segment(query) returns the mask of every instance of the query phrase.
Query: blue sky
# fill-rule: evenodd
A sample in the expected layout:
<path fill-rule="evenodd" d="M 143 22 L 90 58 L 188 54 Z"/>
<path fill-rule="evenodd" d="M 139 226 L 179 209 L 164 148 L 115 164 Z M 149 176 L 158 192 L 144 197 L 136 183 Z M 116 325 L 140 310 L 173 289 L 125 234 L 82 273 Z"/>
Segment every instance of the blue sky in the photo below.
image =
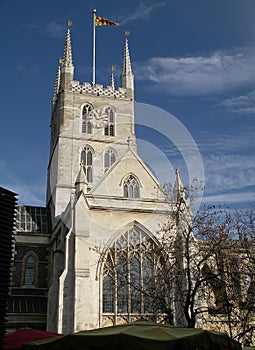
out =
<path fill-rule="evenodd" d="M 193 142 L 185 145 L 190 151 L 195 144 L 203 159 L 205 193 L 203 201 L 230 204 L 235 207 L 244 207 L 255 200 L 255 136 L 255 0 L 164 0 L 156 2 L 151 0 L 122 2 L 113 0 L 81 1 L 14 1 L 0 0 L 1 21 L 2 25 L 0 64 L 1 90 L 1 122 L 0 185 L 19 193 L 19 204 L 44 205 L 49 146 L 49 128 L 51 112 L 51 104 L 58 62 L 63 53 L 67 19 L 73 20 L 72 33 L 73 59 L 75 67 L 75 79 L 81 81 L 91 81 L 92 29 L 92 11 L 95 7 L 99 16 L 120 22 L 120 26 L 97 28 L 97 83 L 109 85 L 111 66 L 115 65 L 116 85 L 119 85 L 118 77 L 121 69 L 125 28 L 130 31 L 129 41 L 136 88 L 136 102 L 157 107 L 177 118 L 187 135 L 191 135 Z M 174 168 L 180 168 L 185 186 L 188 179 L 187 162 L 172 139 L 152 130 L 137 126 L 138 145 L 142 147 L 141 154 L 152 169 L 157 169 L 162 182 L 173 181 Z M 170 165 L 169 173 L 165 172 L 164 158 Z M 145 152 L 149 144 L 156 152 Z M 191 154 L 190 162 L 196 167 Z M 158 115 L 158 124 L 163 123 Z M 159 149 L 162 157 L 158 157 Z"/>

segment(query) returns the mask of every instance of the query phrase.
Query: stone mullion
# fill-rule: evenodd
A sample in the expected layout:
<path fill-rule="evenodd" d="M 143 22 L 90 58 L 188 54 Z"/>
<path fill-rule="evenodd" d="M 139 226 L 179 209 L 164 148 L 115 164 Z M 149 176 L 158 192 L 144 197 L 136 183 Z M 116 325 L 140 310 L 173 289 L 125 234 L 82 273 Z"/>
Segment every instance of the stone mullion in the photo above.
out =
<path fill-rule="evenodd" d="M 145 310 L 144 309 L 144 293 L 143 276 L 143 254 L 142 243 L 142 239 L 141 232 L 139 232 L 140 241 L 139 244 L 139 257 L 140 277 L 140 282 L 139 280 L 140 286 L 140 296 L 141 308 L 140 310 L 141 314 L 144 314 Z"/>
<path fill-rule="evenodd" d="M 126 251 L 127 257 L 127 307 L 129 323 L 131 320 L 131 291 L 130 282 L 131 284 L 130 275 L 130 232 L 128 229 L 127 236 L 127 253 Z"/>
<path fill-rule="evenodd" d="M 118 324 L 117 323 L 117 304 L 118 288 L 118 284 L 117 267 L 117 250 L 116 243 L 114 243 L 113 252 L 113 257 L 114 261 L 113 262 L 113 266 L 114 272 L 113 270 L 114 284 L 114 294 L 113 299 L 114 305 L 114 325 Z"/>
<path fill-rule="evenodd" d="M 158 265 L 157 267 L 158 262 L 155 252 L 156 247 L 155 247 L 153 243 L 153 249 L 152 260 L 151 262 L 152 264 L 151 268 L 153 276 L 153 287 L 156 288 L 157 283 L 156 276 L 159 274 L 157 273 Z"/>

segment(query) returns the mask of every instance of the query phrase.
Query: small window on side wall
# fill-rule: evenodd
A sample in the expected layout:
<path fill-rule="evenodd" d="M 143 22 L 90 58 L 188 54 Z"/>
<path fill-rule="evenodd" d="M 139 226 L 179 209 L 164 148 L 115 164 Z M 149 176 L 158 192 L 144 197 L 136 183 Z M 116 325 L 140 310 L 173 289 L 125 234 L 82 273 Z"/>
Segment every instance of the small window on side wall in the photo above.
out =
<path fill-rule="evenodd" d="M 38 259 L 36 255 L 35 254 L 31 252 L 24 257 L 23 264 L 23 278 L 22 285 L 25 286 L 36 286 L 37 282 Z"/>

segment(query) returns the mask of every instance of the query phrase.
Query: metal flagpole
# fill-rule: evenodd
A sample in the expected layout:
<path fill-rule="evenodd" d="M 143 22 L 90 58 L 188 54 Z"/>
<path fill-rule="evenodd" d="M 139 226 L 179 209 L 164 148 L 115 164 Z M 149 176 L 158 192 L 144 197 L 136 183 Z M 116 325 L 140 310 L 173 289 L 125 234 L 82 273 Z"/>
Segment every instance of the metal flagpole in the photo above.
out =
<path fill-rule="evenodd" d="M 96 42 L 95 44 L 96 38 L 96 30 L 95 25 L 96 13 L 96 9 L 94 9 L 93 12 L 93 47 L 92 70 L 92 85 L 95 85 L 96 73 L 95 74 L 96 66 Z"/>

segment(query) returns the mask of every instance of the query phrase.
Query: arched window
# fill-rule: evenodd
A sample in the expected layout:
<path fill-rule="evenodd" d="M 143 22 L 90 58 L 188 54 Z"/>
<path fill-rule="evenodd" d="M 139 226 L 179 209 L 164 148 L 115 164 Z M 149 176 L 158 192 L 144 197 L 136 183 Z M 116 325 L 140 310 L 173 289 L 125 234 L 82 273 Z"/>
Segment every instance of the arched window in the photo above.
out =
<path fill-rule="evenodd" d="M 92 134 L 93 130 L 92 123 L 92 119 L 91 112 L 93 109 L 93 107 L 89 104 L 85 104 L 82 110 L 82 133 Z"/>
<path fill-rule="evenodd" d="M 134 175 L 129 175 L 129 176 L 124 182 L 124 197 L 129 198 L 139 198 L 140 196 L 140 188 L 139 183 L 137 179 Z"/>
<path fill-rule="evenodd" d="M 112 107 L 109 106 L 105 108 L 105 111 L 108 117 L 108 122 L 106 126 L 105 125 L 104 134 L 107 136 L 115 136 L 115 113 Z"/>
<path fill-rule="evenodd" d="M 84 171 L 86 175 L 88 183 L 92 183 L 93 181 L 93 154 L 94 152 L 91 146 L 87 145 L 83 148 L 83 149 L 81 153 L 81 163 L 84 169 Z"/>
<path fill-rule="evenodd" d="M 104 170 L 105 172 L 115 163 L 116 159 L 116 153 L 114 149 L 112 148 L 110 148 L 106 150 L 104 154 Z"/>
<path fill-rule="evenodd" d="M 160 254 L 156 244 L 147 234 L 138 227 L 134 226 L 123 234 L 113 245 L 108 251 L 106 257 L 103 270 L 103 301 L 102 310 L 104 314 L 115 314 L 116 316 L 120 314 L 139 314 L 154 313 L 158 307 L 152 297 L 158 277 L 161 275 L 159 271 L 161 267 L 160 260 Z"/>
<path fill-rule="evenodd" d="M 38 266 L 37 268 L 38 261 L 37 256 L 33 253 L 29 253 L 24 257 L 23 264 L 23 278 L 22 285 L 25 286 L 35 286 L 37 282 L 37 272 Z"/>

